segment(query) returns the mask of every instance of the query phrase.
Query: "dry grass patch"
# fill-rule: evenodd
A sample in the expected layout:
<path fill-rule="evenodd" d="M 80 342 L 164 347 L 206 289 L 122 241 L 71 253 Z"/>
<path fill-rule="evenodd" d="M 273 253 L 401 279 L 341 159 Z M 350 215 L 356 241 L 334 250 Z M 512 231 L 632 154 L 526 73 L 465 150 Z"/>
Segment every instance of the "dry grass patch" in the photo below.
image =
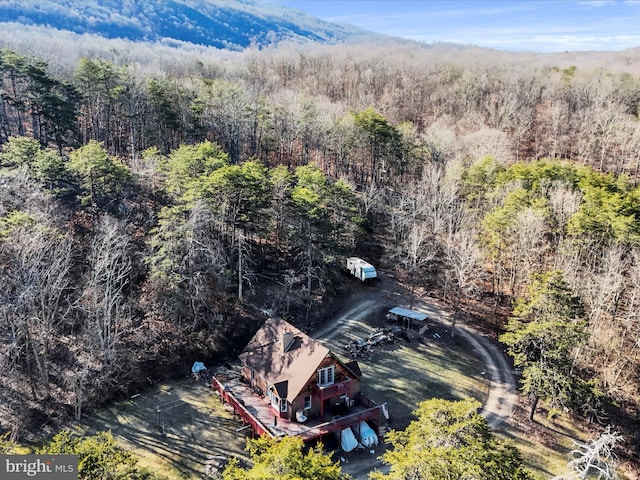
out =
<path fill-rule="evenodd" d="M 489 383 L 484 371 L 485 366 L 469 345 L 460 337 L 450 338 L 447 327 L 435 320 L 425 336 L 419 337 L 413 332 L 413 339 L 409 341 L 399 338 L 393 343 L 375 347 L 369 355 L 357 358 L 363 374 L 362 392 L 370 398 L 380 404 L 387 402 L 391 417 L 389 427 L 403 430 L 413 418 L 412 413 L 419 402 L 432 398 L 442 398 L 450 400 L 473 398 L 483 403 L 488 395 Z M 370 316 L 367 320 L 352 321 L 348 327 L 338 332 L 333 332 L 330 339 L 322 342 L 329 348 L 347 361 L 352 359 L 345 356 L 342 347 L 349 342 L 365 339 L 379 327 L 390 327 L 383 314 L 379 313 Z M 434 334 L 438 334 L 440 338 L 434 338 Z"/>
<path fill-rule="evenodd" d="M 547 419 L 547 412 L 543 406 L 538 408 L 534 422 L 528 421 L 529 405 L 521 398 L 508 425 L 498 435 L 513 442 L 521 452 L 526 464 L 542 480 L 569 473 L 570 469 L 567 466 L 570 451 L 575 448 L 574 441 L 586 441 L 585 435 L 569 417 L 564 415 L 559 415 Z"/>
<path fill-rule="evenodd" d="M 101 430 L 111 430 L 115 438 L 126 448 L 138 456 L 142 466 L 157 474 L 160 478 L 189 480 L 202 478 L 203 465 L 211 456 L 225 454 L 246 457 L 244 450 L 246 439 L 243 433 L 236 432 L 239 423 L 232 413 L 225 409 L 209 387 L 186 380 L 161 386 L 155 390 L 116 404 L 94 415 L 88 420 L 73 427 L 76 433 L 89 435 Z M 160 407 L 161 415 L 156 411 Z"/>
<path fill-rule="evenodd" d="M 414 418 L 411 413 L 421 401 L 433 398 L 442 398 L 450 400 L 473 398 L 483 402 L 488 394 L 488 381 L 482 373 L 484 365 L 467 349 L 454 343 L 434 342 L 428 344 L 413 342 L 409 344 L 396 344 L 390 349 L 376 353 L 369 359 L 362 359 L 361 366 L 364 377 L 363 392 L 378 403 L 388 402 L 392 428 L 405 428 Z"/>

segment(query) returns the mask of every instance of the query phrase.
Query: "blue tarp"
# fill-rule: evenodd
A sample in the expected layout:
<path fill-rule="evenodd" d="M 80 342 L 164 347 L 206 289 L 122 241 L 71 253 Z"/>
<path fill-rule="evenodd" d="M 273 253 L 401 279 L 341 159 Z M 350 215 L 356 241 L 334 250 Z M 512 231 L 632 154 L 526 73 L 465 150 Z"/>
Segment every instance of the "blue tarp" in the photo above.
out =
<path fill-rule="evenodd" d="M 192 367 L 192 373 L 197 373 L 201 371 L 207 370 L 203 362 L 195 361 Z"/>
<path fill-rule="evenodd" d="M 342 430 L 340 435 L 341 439 L 341 446 L 343 451 L 348 453 L 354 449 L 358 446 L 358 442 L 355 437 L 350 427 L 346 427 L 348 428 Z"/>
<path fill-rule="evenodd" d="M 365 421 L 361 421 L 357 428 L 358 432 L 358 436 L 361 444 L 368 448 L 378 445 L 378 438 L 373 430 Z"/>

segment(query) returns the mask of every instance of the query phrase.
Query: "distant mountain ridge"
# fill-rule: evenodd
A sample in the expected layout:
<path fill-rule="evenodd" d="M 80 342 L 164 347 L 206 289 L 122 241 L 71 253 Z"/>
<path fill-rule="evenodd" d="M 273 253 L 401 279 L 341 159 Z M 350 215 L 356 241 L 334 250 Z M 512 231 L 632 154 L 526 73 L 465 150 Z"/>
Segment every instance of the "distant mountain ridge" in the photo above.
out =
<path fill-rule="evenodd" d="M 272 2 L 252 0 L 178 0 L 156 1 L 124 0 L 0 0 L 0 19 L 4 22 L 17 22 L 25 25 L 46 26 L 78 33 L 92 33 L 108 38 L 123 38 L 131 40 L 152 42 L 172 40 L 233 50 L 241 50 L 253 44 L 262 45 L 271 45 L 285 40 L 312 41 L 323 43 L 334 43 L 374 34 L 351 26 L 326 22 L 293 9 L 289 9 Z"/>

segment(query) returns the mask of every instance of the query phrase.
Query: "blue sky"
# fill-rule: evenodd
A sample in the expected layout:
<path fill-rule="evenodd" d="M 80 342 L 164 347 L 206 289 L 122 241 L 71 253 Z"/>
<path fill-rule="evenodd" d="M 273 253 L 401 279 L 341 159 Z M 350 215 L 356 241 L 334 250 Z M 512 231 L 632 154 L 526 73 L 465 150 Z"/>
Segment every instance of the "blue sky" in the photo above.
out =
<path fill-rule="evenodd" d="M 537 51 L 542 52 L 588 50 L 617 50 L 640 46 L 640 0 L 414 0 L 279 0 L 278 3 L 294 8 L 327 21 L 350 24 L 372 31 L 427 42 L 452 42 L 513 51 Z"/>

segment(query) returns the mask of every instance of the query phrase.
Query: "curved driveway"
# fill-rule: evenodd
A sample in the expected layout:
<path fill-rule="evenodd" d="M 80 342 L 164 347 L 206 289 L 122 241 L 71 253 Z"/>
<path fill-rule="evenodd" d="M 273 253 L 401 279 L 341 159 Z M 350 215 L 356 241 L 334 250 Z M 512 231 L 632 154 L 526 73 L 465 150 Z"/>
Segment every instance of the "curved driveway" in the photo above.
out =
<path fill-rule="evenodd" d="M 489 381 L 489 393 L 481 412 L 493 430 L 498 430 L 511 417 L 514 404 L 517 398 L 515 379 L 506 355 L 496 341 L 484 335 L 472 327 L 458 321 L 456 325 L 456 334 L 463 336 L 483 360 Z M 350 306 L 344 310 L 336 317 L 314 332 L 312 336 L 321 341 L 328 341 L 347 329 L 356 329 L 358 324 L 365 324 L 366 320 L 383 301 L 388 304 L 390 300 L 389 295 L 402 305 L 402 300 L 397 292 L 381 287 L 369 287 L 358 294 L 349 302 Z M 426 300 L 418 300 L 412 309 L 428 314 L 433 320 L 438 320 L 444 325 L 450 325 L 450 314 L 435 304 Z M 388 285 L 392 280 L 384 280 L 383 285 Z"/>
<path fill-rule="evenodd" d="M 482 359 L 489 382 L 489 392 L 482 409 L 481 413 L 487 420 L 488 425 L 494 430 L 499 430 L 510 417 L 517 397 L 515 380 L 509 363 L 499 344 L 470 326 L 458 321 L 456 325 L 456 334 L 463 336 Z M 346 300 L 346 305 L 339 314 L 311 334 L 317 340 L 328 343 L 337 338 L 343 338 L 346 331 L 357 339 L 370 330 L 367 320 L 373 314 L 379 313 L 380 306 L 389 304 L 408 305 L 408 298 L 402 291 L 395 280 L 385 276 L 379 280 L 376 286 L 357 288 L 355 293 Z M 364 457 L 357 458 L 341 465 L 343 472 L 348 474 L 355 480 L 367 480 L 371 470 L 389 471 L 388 465 L 383 465 L 380 459 L 364 453 Z M 440 321 L 444 325 L 451 325 L 450 314 L 432 301 L 420 300 L 415 302 L 413 309 L 428 314 L 432 319 Z"/>
<path fill-rule="evenodd" d="M 490 383 L 488 396 L 483 406 L 481 413 L 486 419 L 490 427 L 494 430 L 498 429 L 511 417 L 514 405 L 517 398 L 515 381 L 512 371 L 505 355 L 496 343 L 469 326 L 457 326 L 457 333 L 461 335 L 472 345 L 474 349 L 481 357 L 485 365 Z"/>

